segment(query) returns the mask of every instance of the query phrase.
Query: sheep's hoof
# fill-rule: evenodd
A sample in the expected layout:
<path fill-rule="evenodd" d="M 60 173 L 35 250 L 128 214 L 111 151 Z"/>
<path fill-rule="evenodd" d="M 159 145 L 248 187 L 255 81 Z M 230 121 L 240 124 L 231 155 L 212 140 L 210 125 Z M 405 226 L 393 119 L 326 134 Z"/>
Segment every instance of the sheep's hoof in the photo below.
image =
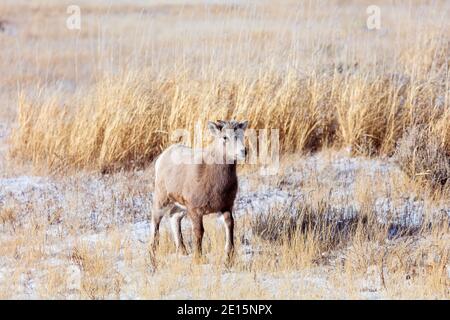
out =
<path fill-rule="evenodd" d="M 206 263 L 206 259 L 201 255 L 194 254 L 193 259 L 194 264 L 201 265 L 201 264 L 205 264 Z"/>
<path fill-rule="evenodd" d="M 156 256 L 154 252 L 150 252 L 149 261 L 150 272 L 152 273 L 156 272 L 158 266 L 158 262 Z"/>
<path fill-rule="evenodd" d="M 231 252 L 226 255 L 225 267 L 228 269 L 232 267 L 235 261 L 235 258 L 234 251 Z"/>
<path fill-rule="evenodd" d="M 181 247 L 177 249 L 177 254 L 181 254 L 183 256 L 187 256 L 188 254 L 188 253 L 185 247 Z"/>

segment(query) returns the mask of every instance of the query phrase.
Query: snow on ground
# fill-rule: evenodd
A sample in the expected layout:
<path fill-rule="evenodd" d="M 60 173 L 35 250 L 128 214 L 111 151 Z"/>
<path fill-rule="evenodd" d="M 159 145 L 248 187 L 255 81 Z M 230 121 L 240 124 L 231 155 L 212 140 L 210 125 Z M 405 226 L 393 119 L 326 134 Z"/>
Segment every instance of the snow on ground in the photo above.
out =
<path fill-rule="evenodd" d="M 135 223 L 139 226 L 147 223 L 151 208 L 153 180 L 150 172 L 138 171 L 129 174 L 103 175 L 82 173 L 66 178 L 56 178 L 33 176 L 22 176 L 10 178 L 0 178 L 0 207 L 17 206 L 22 208 L 18 221 L 24 222 L 29 210 L 37 211 L 51 220 L 62 212 L 78 217 L 83 227 L 98 231 L 114 225 Z M 235 215 L 258 214 L 268 214 L 275 208 L 282 208 L 295 212 L 299 206 L 310 203 L 311 188 L 303 187 L 304 181 L 313 179 L 326 190 L 329 186 L 328 201 L 330 205 L 330 215 L 338 215 L 338 219 L 355 217 L 360 209 L 360 204 L 354 196 L 357 186 L 355 176 L 363 171 L 366 176 L 387 175 L 398 170 L 393 164 L 377 160 L 341 156 L 331 159 L 324 159 L 320 154 L 309 157 L 301 158 L 293 165 L 288 167 L 277 177 L 261 177 L 256 173 L 250 173 L 240 178 L 240 188 L 235 206 Z M 403 195 L 400 199 L 389 198 L 384 195 L 377 195 L 373 209 L 382 224 L 389 221 L 404 227 L 419 227 L 427 210 L 436 215 L 450 215 L 450 201 L 428 209 L 423 199 L 411 193 Z"/>
<path fill-rule="evenodd" d="M 15 225 L 25 226 L 43 218 L 50 224 L 46 230 L 46 237 L 65 240 L 47 249 L 46 253 L 49 257 L 44 264 L 57 267 L 63 263 L 62 257 L 70 256 L 75 245 L 80 242 L 95 245 L 100 242 L 111 241 L 107 234 L 112 229 L 131 236 L 126 239 L 134 250 L 145 253 L 148 242 L 150 226 L 148 220 L 152 202 L 153 180 L 151 170 L 140 171 L 107 175 L 80 173 L 67 177 L 20 176 L 0 179 L 0 212 L 11 207 L 16 215 L 12 220 Z M 237 217 L 253 217 L 259 214 L 271 214 L 273 209 L 289 210 L 294 214 L 298 205 L 306 205 L 315 199 L 311 196 L 319 187 L 321 191 L 328 190 L 327 199 L 330 205 L 330 215 L 336 214 L 338 219 L 350 218 L 358 214 L 360 204 L 354 195 L 358 187 L 356 180 L 362 172 L 368 177 L 386 178 L 398 170 L 393 163 L 376 160 L 339 155 L 331 158 L 319 154 L 300 158 L 283 168 L 277 177 L 262 177 L 255 173 L 248 173 L 242 176 L 235 211 Z M 395 200 L 380 194 L 375 201 L 374 210 L 380 222 L 392 221 L 392 216 L 396 216 L 398 223 L 393 225 L 390 231 L 390 236 L 394 237 L 402 226 L 418 227 L 426 211 L 450 215 L 450 203 L 442 203 L 435 207 L 429 209 L 417 195 L 410 194 Z M 281 286 L 288 282 L 291 290 L 301 290 L 309 286 L 319 287 L 325 292 L 330 286 L 326 276 L 314 274 L 308 275 L 303 272 L 288 276 L 283 281 L 274 276 L 266 275 L 260 279 L 260 286 L 273 293 L 274 298 Z M 140 294 L 135 290 L 136 282 L 125 263 L 122 256 L 114 263 L 118 271 L 125 275 L 125 288 L 121 294 L 121 298 L 136 298 Z M 15 296 L 31 298 L 37 297 L 32 276 L 25 274 L 20 278 L 23 290 Z M 379 298 L 378 291 L 380 283 L 367 282 L 360 285 L 367 289 L 361 294 L 368 298 Z M 0 257 L 0 281 L 13 272 L 13 264 Z M 0 240 L 5 241 L 11 238 L 7 228 L 8 223 L 2 223 L 0 227 Z M 242 246 L 243 254 L 251 257 L 255 248 L 250 247 L 251 235 L 249 235 L 246 244 Z M 190 296 L 181 289 L 170 293 L 168 297 L 179 298 Z M 227 278 L 231 278 L 235 281 L 241 281 L 239 273 L 226 273 L 221 281 L 226 282 Z M 187 229 L 190 225 L 186 220 L 182 226 Z M 163 229 L 168 230 L 167 222 L 163 221 Z"/>

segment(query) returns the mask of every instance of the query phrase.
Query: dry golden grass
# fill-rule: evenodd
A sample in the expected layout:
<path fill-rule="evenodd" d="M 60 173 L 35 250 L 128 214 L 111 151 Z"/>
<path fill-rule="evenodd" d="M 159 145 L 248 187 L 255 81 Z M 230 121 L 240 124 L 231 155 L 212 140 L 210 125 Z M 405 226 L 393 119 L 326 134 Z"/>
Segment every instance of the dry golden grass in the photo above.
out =
<path fill-rule="evenodd" d="M 338 9 L 333 1 L 329 3 L 330 12 L 325 12 L 322 20 L 314 21 L 308 32 L 300 32 L 304 22 L 321 16 L 318 4 L 309 3 L 274 6 L 267 3 L 232 6 L 224 4 L 211 7 L 187 6 L 184 38 L 168 31 L 156 40 L 150 40 L 155 34 L 152 28 L 139 29 L 149 18 L 143 15 L 133 23 L 124 18 L 121 26 L 99 36 L 85 39 L 98 44 L 110 43 L 111 47 L 101 48 L 101 56 L 93 56 L 100 66 L 76 57 L 64 57 L 64 61 L 77 60 L 75 70 L 63 72 L 70 80 L 79 68 L 91 65 L 96 68 L 93 88 L 80 88 L 73 96 L 50 88 L 45 82 L 39 94 L 30 95 L 28 89 L 22 89 L 18 103 L 18 120 L 11 137 L 12 154 L 16 159 L 31 160 L 34 166 L 62 170 L 77 168 L 108 170 L 146 163 L 170 143 L 169 136 L 175 129 L 184 128 L 192 130 L 197 123 L 204 124 L 209 118 L 247 118 L 253 128 L 275 128 L 280 130 L 281 147 L 285 152 L 313 151 L 323 147 L 352 147 L 354 153 L 391 155 L 398 140 L 409 127 L 424 123 L 438 136 L 442 147 L 450 154 L 448 129 L 449 105 L 449 25 L 438 13 L 449 9 L 447 4 L 439 1 L 429 6 L 426 15 L 416 7 L 410 8 L 410 16 L 397 20 L 392 19 L 405 9 L 402 3 L 396 4 L 387 1 L 382 8 L 383 30 L 365 30 L 365 5 L 353 3 L 346 4 L 339 21 L 331 12 Z M 86 4 L 86 24 L 78 34 L 99 29 L 90 21 L 97 18 L 103 23 L 111 23 L 106 19 L 116 19 L 114 14 L 93 13 Z M 74 35 L 63 29 L 58 34 L 65 49 L 73 47 L 69 40 Z M 197 34 L 194 29 L 211 22 L 214 18 L 224 25 L 214 24 Z M 152 23 L 165 25 L 171 21 L 172 13 L 165 13 L 163 18 Z M 43 50 L 37 54 L 54 61 L 56 52 Z M 143 8 L 153 14 L 162 8 L 155 5 Z M 360 21 L 356 25 L 347 20 L 355 13 Z M 264 19 L 274 19 L 275 23 L 263 27 Z M 195 24 L 189 20 L 190 14 L 201 20 Z M 143 62 L 139 65 L 129 64 L 127 59 Z M 185 7 L 174 5 L 169 7 L 176 11 Z M 298 17 L 288 13 L 296 8 Z M 122 37 L 129 29 L 132 37 Z M 64 65 L 56 62 L 52 70 Z M 261 37 L 261 31 L 273 36 Z M 26 88 L 26 81 L 17 80 Z M 232 18 L 240 22 L 231 25 Z M 334 24 L 339 32 L 332 32 Z M 75 79 L 75 87 L 82 81 Z M 118 49 L 121 56 L 114 57 Z M 421 20 L 413 19 L 421 14 Z"/>
<path fill-rule="evenodd" d="M 0 5 L 0 19 L 8 30 L 0 33 L 0 189 L 0 223 L 0 298 L 134 299 L 139 298 L 255 299 L 260 298 L 394 298 L 450 299 L 449 232 L 448 212 L 450 188 L 429 188 L 391 167 L 389 156 L 402 154 L 404 165 L 415 165 L 418 159 L 422 166 L 413 166 L 411 178 L 426 172 L 429 177 L 448 162 L 450 151 L 450 20 L 450 1 L 378 1 L 381 11 L 381 30 L 366 29 L 366 8 L 374 1 L 265 1 L 205 4 L 198 0 L 129 2 L 79 1 L 83 22 L 79 32 L 65 28 L 69 1 L 46 0 L 37 2 L 5 0 Z M 217 118 L 249 119 L 252 128 L 279 128 L 283 157 L 282 170 L 277 177 L 255 177 L 251 167 L 239 172 L 255 191 L 264 186 L 305 196 L 291 205 L 274 207 L 267 212 L 252 209 L 237 217 L 237 255 L 233 267 L 224 266 L 222 227 L 209 217 L 206 222 L 205 253 L 203 264 L 195 264 L 190 257 L 178 257 L 167 231 L 164 227 L 155 267 L 148 253 L 148 242 L 137 240 L 135 226 L 145 222 L 151 203 L 153 173 L 145 167 L 170 141 L 171 132 L 179 128 L 193 130 L 195 126 Z M 407 201 L 423 204 L 424 219 L 418 228 L 400 228 L 396 237 L 390 238 L 397 210 L 418 210 L 416 206 L 404 209 Z M 342 148 L 374 159 L 356 158 L 358 162 L 373 161 L 357 170 L 340 169 L 334 158 Z M 59 172 L 49 178 L 52 183 L 14 180 L 19 174 Z M 352 219 L 328 220 L 327 215 L 337 216 L 358 206 L 358 215 Z M 382 224 L 377 210 L 380 200 L 391 203 Z M 304 164 L 299 155 L 322 150 L 320 157 Z M 375 161 L 382 161 L 389 170 L 370 173 Z M 426 137 L 408 135 L 415 128 L 426 128 Z M 415 138 L 420 150 L 403 142 Z M 307 173 L 294 183 L 289 182 L 292 175 Z M 440 156 L 430 156 L 429 140 Z M 190 231 L 184 231 L 190 248 Z M 113 173 L 100 176 L 97 171 Z"/>
<path fill-rule="evenodd" d="M 304 182 L 303 187 L 317 189 L 317 197 L 308 199 L 306 204 L 297 202 L 274 208 L 267 219 L 259 212 L 249 212 L 237 218 L 236 257 L 232 267 L 225 264 L 223 227 L 210 215 L 205 220 L 204 258 L 200 264 L 195 262 L 192 256 L 177 256 L 167 226 L 162 228 L 161 242 L 156 255 L 156 264 L 150 259 L 148 242 L 136 240 L 132 226 L 111 221 L 113 225 L 96 234 L 91 228 L 80 228 L 72 235 L 55 233 L 55 226 L 33 209 L 30 214 L 36 218 L 30 225 L 25 218 L 14 230 L 5 220 L 1 225 L 3 232 L 0 250 L 4 267 L 0 281 L 0 290 L 4 299 L 17 297 L 86 299 L 167 298 L 221 299 L 274 298 L 348 298 L 353 299 L 376 298 L 401 298 L 449 299 L 450 295 L 449 260 L 449 228 L 448 219 L 441 223 L 434 220 L 431 228 L 426 227 L 409 235 L 387 240 L 388 225 L 379 223 L 372 210 L 374 197 L 380 197 L 385 192 L 356 188 L 352 198 L 359 199 L 362 210 L 359 216 L 342 224 L 324 217 L 337 208 L 328 196 L 327 188 L 313 177 Z M 85 224 L 81 217 L 75 216 L 69 211 L 63 210 L 61 224 L 55 225 L 65 231 L 65 224 Z M 190 228 L 183 231 L 190 252 L 192 243 Z M 380 174 L 372 177 L 374 185 L 386 182 Z M 283 213 L 293 208 L 298 208 L 293 220 Z M 352 205 L 350 200 L 338 202 L 344 208 Z M 127 191 L 121 188 L 112 198 L 118 198 Z M 280 224 L 290 222 L 290 228 L 280 228 Z M 367 174 L 361 173 L 359 179 L 368 181 Z M 65 197 L 77 197 L 76 192 Z M 23 210 L 18 204 L 13 210 Z"/>
<path fill-rule="evenodd" d="M 46 187 L 0 194 L 8 202 L 1 210 L 0 228 L 1 232 L 0 251 L 2 262 L 0 289 L 3 298 L 69 298 L 73 299 L 154 298 L 354 298 L 432 298 L 449 299 L 449 221 L 431 214 L 439 200 L 434 193 L 428 195 L 408 181 L 401 171 L 373 172 L 367 167 L 356 169 L 354 181 L 346 186 L 345 168 L 337 172 L 334 167 L 342 156 L 329 151 L 320 154 L 324 163 L 294 160 L 284 164 L 277 178 L 268 180 L 250 172 L 242 177 L 253 191 L 264 185 L 295 193 L 301 191 L 307 198 L 266 209 L 244 208 L 237 217 L 236 260 L 231 267 L 225 265 L 223 228 L 212 215 L 205 218 L 204 260 L 197 265 L 190 256 L 177 256 L 167 225 L 163 225 L 156 265 L 150 258 L 148 239 L 138 240 L 136 225 L 147 227 L 145 215 L 149 213 L 141 208 L 151 208 L 150 198 L 152 175 L 151 169 L 140 175 L 124 172 L 100 178 L 85 174 L 59 178 Z M 419 229 L 404 227 L 394 238 L 388 239 L 395 221 L 395 212 L 389 212 L 388 220 L 381 223 L 374 206 L 377 199 L 388 198 L 401 209 L 405 196 L 420 195 L 426 204 L 424 221 Z M 354 218 L 343 218 L 342 214 L 353 208 L 355 200 L 360 209 Z M 183 231 L 189 251 L 193 245 L 188 222 Z M 293 173 L 308 173 L 307 177 L 295 182 L 288 182 Z M 143 202 L 137 216 L 133 217 L 131 204 Z M 440 198 L 448 208 L 448 195 Z M 348 196 L 339 196 L 345 190 L 352 190 Z"/>
<path fill-rule="evenodd" d="M 434 96 L 425 90 L 415 91 L 416 83 L 397 85 L 393 79 L 360 80 L 360 75 L 352 76 L 335 75 L 318 79 L 310 78 L 302 79 L 290 74 L 283 77 L 267 74 L 252 82 L 237 77 L 195 82 L 188 79 L 179 79 L 166 75 L 167 79 L 146 80 L 136 76 L 104 80 L 89 95 L 73 102 L 61 102 L 49 99 L 41 104 L 29 103 L 23 97 L 19 100 L 18 125 L 11 137 L 12 155 L 20 159 L 29 160 L 37 167 L 43 166 L 55 169 L 80 168 L 98 169 L 126 167 L 135 164 L 147 163 L 171 142 L 170 133 L 179 128 L 189 129 L 193 133 L 196 124 L 204 124 L 209 119 L 248 119 L 254 128 L 275 128 L 280 130 L 280 144 L 283 152 L 314 151 L 324 146 L 343 147 L 350 146 L 356 154 L 373 154 L 391 155 L 395 149 L 396 143 L 409 128 L 416 124 L 427 125 L 440 142 L 438 147 L 450 154 L 447 126 L 443 124 L 449 113 L 448 105 L 438 106 L 419 101 L 433 101 L 444 94 L 443 90 Z M 421 83 L 422 87 L 433 87 L 432 83 Z"/>

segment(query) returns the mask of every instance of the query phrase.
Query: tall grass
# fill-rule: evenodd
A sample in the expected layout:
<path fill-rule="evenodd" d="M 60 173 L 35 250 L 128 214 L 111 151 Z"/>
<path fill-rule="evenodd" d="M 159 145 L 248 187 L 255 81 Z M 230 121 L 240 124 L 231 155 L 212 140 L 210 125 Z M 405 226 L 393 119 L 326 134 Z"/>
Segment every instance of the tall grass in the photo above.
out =
<path fill-rule="evenodd" d="M 275 128 L 280 130 L 282 152 L 314 151 L 323 147 L 349 147 L 357 154 L 392 154 L 397 141 L 410 126 L 427 124 L 438 138 L 443 148 L 449 153 L 449 65 L 450 47 L 447 16 L 450 8 L 445 0 L 421 5 L 408 2 L 381 1 L 382 26 L 381 30 L 369 30 L 366 25 L 368 1 L 313 1 L 253 2 L 234 4 L 181 4 L 162 5 L 157 0 L 144 4 L 111 4 L 82 2 L 83 22 L 80 32 L 64 29 L 66 16 L 56 14 L 48 18 L 43 12 L 65 12 L 65 3 L 47 0 L 34 10 L 27 10 L 24 2 L 15 6 L 10 3 L 0 6 L 0 12 L 8 18 L 17 30 L 15 37 L 1 35 L 6 47 L 0 54 L 3 73 L 0 83 L 9 93 L 19 86 L 18 109 L 1 112 L 18 115 L 11 138 L 11 154 L 18 160 L 30 161 L 38 168 L 49 168 L 56 171 L 77 168 L 112 170 L 145 164 L 170 143 L 170 133 L 177 128 L 193 129 L 197 123 L 204 125 L 208 119 L 225 118 L 248 119 L 252 128 Z M 36 82 L 43 88 L 39 97 Z M 47 95 L 62 85 L 63 90 Z M 23 16 L 32 18 L 24 24 Z M 10 68 L 17 62 L 18 68 Z"/>
<path fill-rule="evenodd" d="M 441 147 L 450 155 L 448 125 L 449 110 L 448 99 L 443 90 L 436 90 L 432 81 L 399 81 L 394 75 L 366 76 L 359 74 L 342 74 L 337 71 L 328 76 L 312 74 L 303 77 L 294 72 L 284 73 L 267 72 L 253 79 L 240 74 L 222 75 L 213 79 L 194 80 L 188 76 L 169 75 L 150 77 L 133 73 L 103 79 L 87 95 L 63 102 L 47 98 L 41 103 L 29 102 L 24 96 L 19 101 L 18 124 L 11 136 L 12 155 L 18 159 L 29 160 L 37 167 L 44 166 L 56 170 L 74 168 L 109 170 L 144 164 L 153 158 L 170 143 L 170 134 L 176 129 L 181 128 L 193 131 L 198 123 L 204 126 L 209 119 L 226 119 L 233 118 L 249 120 L 252 128 L 272 128 L 280 130 L 280 145 L 283 152 L 313 151 L 325 147 L 351 147 L 353 153 L 391 155 L 397 142 L 408 128 L 417 124 L 424 124 L 430 127 L 441 143 Z"/>
<path fill-rule="evenodd" d="M 209 119 L 248 119 L 252 128 L 279 128 L 282 153 L 317 151 L 322 148 L 346 148 L 357 154 L 394 156 L 412 179 L 430 179 L 432 184 L 449 185 L 450 133 L 450 40 L 450 1 L 416 1 L 380 0 L 381 30 L 368 30 L 366 8 L 374 4 L 372 0 L 239 1 L 206 3 L 202 1 L 77 1 L 83 15 L 80 31 L 66 29 L 66 10 L 71 1 L 44 0 L 30 4 L 27 0 L 3 0 L 0 4 L 0 20 L 6 22 L 12 32 L 0 32 L 0 130 L 6 124 L 12 160 L 5 161 L 12 176 L 19 175 L 21 161 L 33 164 L 33 168 L 61 172 L 82 169 L 108 172 L 146 165 L 170 143 L 171 132 L 181 127 L 193 131 L 197 123 L 204 127 Z M 391 167 L 371 170 L 372 163 L 338 170 L 325 151 L 315 164 L 285 161 L 286 167 L 275 180 L 246 174 L 250 187 L 275 187 L 291 194 L 306 194 L 306 200 L 264 209 L 257 206 L 236 217 L 236 263 L 230 268 L 223 265 L 224 232 L 210 217 L 205 219 L 205 265 L 194 266 L 189 257 L 178 257 L 169 232 L 163 227 L 155 270 L 146 241 L 140 240 L 140 224 L 151 208 L 152 172 L 120 172 L 107 177 L 82 173 L 34 186 L 33 179 L 23 187 L 0 189 L 6 197 L 0 208 L 2 273 L 0 298 L 8 298 L 35 293 L 38 298 L 338 298 L 386 297 L 391 298 L 444 298 L 450 297 L 449 258 L 448 188 L 442 192 L 421 188 Z M 419 227 L 403 227 L 395 218 L 405 210 L 408 218 L 415 214 L 415 202 L 424 203 L 424 218 Z M 386 222 L 380 222 L 376 209 L 379 200 L 387 200 Z M 78 269 L 80 277 L 78 287 L 69 282 Z M 292 173 L 301 174 L 298 183 L 289 183 Z M 191 233 L 186 229 L 186 243 L 191 247 Z M 359 206 L 353 219 L 345 215 Z M 0 159 L 0 175 L 7 174 Z M 0 132 L 0 158 L 4 149 Z M 355 175 L 355 187 L 347 182 Z"/>

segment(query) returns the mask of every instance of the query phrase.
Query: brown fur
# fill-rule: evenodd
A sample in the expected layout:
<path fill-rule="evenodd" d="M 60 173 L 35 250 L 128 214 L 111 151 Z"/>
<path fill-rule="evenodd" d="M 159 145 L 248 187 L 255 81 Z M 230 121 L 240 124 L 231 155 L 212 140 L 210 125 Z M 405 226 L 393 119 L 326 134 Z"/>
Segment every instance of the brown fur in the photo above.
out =
<path fill-rule="evenodd" d="M 190 211 L 202 211 L 204 214 L 231 211 L 236 194 L 238 185 L 236 170 L 236 164 L 181 164 L 172 166 L 160 166 L 159 170 L 155 183 L 155 201 L 158 207 L 163 207 L 172 202 L 176 202 L 184 206 Z M 168 151 L 160 161 L 165 160 L 180 148 L 188 148 L 181 145 L 175 145 L 173 149 Z"/>
<path fill-rule="evenodd" d="M 236 172 L 236 163 L 210 164 L 209 160 L 218 159 L 221 144 L 211 144 L 206 150 L 194 150 L 181 144 L 177 144 L 170 147 L 161 154 L 155 165 L 155 192 L 152 216 L 153 234 L 153 242 L 156 246 L 160 220 L 167 211 L 174 223 L 172 228 L 177 247 L 184 253 L 186 252 L 182 239 L 180 222 L 184 215 L 185 210 L 191 220 L 195 239 L 196 254 L 201 254 L 201 243 L 203 235 L 203 224 L 202 219 L 204 215 L 212 213 L 221 213 L 225 223 L 227 235 L 227 243 L 226 250 L 229 255 L 233 249 L 233 231 L 234 223 L 232 215 L 232 210 L 238 187 L 238 180 Z M 220 139 L 219 133 L 226 129 L 237 130 L 239 122 L 219 122 L 215 124 L 220 129 L 216 133 Z M 200 152 L 207 161 L 199 164 L 183 162 L 192 159 L 195 152 Z M 174 163 L 173 158 L 181 162 Z"/>

